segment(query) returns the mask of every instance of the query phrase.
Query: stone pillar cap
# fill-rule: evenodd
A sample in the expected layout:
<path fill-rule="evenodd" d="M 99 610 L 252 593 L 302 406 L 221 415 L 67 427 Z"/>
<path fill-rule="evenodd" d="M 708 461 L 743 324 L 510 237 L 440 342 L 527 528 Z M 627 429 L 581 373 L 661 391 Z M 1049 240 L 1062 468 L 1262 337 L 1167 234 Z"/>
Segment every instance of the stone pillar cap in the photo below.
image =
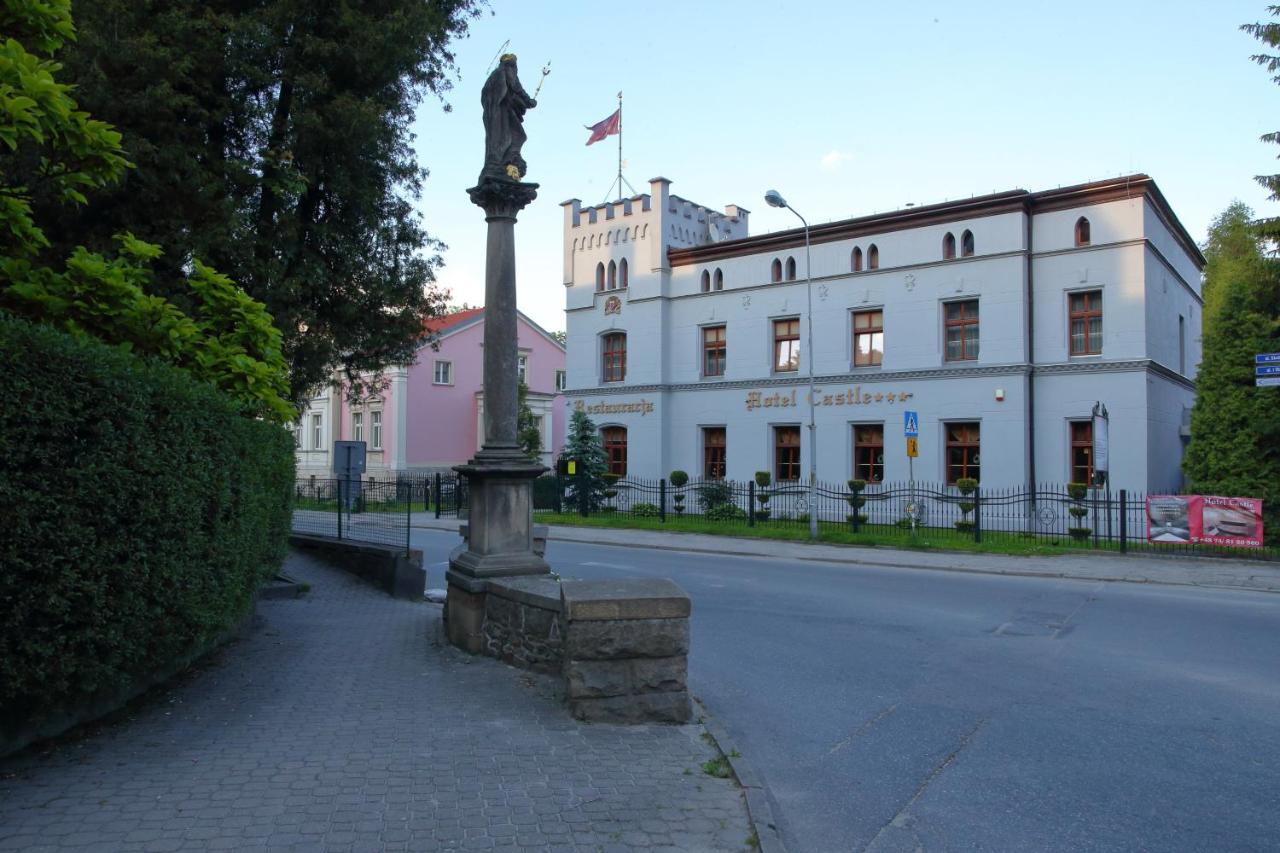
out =
<path fill-rule="evenodd" d="M 691 611 L 690 597 L 671 579 L 620 579 L 616 580 L 565 580 L 560 584 L 565 617 L 570 621 L 590 621 L 687 618 Z"/>

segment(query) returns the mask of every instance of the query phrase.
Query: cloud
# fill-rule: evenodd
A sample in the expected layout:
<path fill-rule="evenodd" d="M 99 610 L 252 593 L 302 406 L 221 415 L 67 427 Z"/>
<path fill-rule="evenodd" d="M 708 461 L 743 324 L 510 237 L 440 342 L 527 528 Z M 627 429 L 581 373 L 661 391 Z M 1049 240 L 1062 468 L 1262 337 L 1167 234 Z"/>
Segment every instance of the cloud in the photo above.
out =
<path fill-rule="evenodd" d="M 824 170 L 834 170 L 839 169 L 843 162 L 853 159 L 853 154 L 841 150 L 833 149 L 821 157 L 820 164 Z"/>

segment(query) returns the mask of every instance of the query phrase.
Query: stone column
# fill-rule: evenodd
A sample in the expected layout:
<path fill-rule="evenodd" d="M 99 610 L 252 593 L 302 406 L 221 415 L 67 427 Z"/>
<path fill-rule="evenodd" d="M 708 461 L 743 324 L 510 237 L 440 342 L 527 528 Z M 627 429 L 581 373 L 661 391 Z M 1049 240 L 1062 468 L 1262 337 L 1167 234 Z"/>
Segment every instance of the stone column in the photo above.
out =
<path fill-rule="evenodd" d="M 468 479 L 469 520 L 466 541 L 451 553 L 448 575 L 447 619 L 450 642 L 471 652 L 481 652 L 486 578 L 547 574 L 551 568 L 533 549 L 532 480 L 548 469 L 526 457 L 517 443 L 518 340 L 517 335 L 514 230 L 517 213 L 536 198 L 536 184 L 486 177 L 468 192 L 473 202 L 484 209 L 488 223 L 483 378 L 484 444 L 471 461 L 454 469 Z"/>

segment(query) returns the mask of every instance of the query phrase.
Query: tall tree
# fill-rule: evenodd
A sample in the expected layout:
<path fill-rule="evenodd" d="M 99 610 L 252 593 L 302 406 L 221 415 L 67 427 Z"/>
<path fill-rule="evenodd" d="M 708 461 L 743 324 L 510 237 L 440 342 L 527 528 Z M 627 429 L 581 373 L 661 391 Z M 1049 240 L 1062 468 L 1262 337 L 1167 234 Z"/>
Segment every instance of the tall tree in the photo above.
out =
<path fill-rule="evenodd" d="M 1240 29 L 1252 35 L 1270 50 L 1280 50 L 1280 22 L 1270 21 L 1242 25 Z M 1263 52 L 1250 56 L 1251 59 L 1272 74 L 1272 80 L 1280 85 L 1280 53 Z M 1280 244 L 1280 216 L 1260 220 L 1257 224 L 1258 234 L 1270 242 L 1273 247 Z M 1280 201 L 1280 174 L 1256 175 L 1256 180 L 1270 192 L 1270 200 Z M 1280 132 L 1270 132 L 1260 137 L 1263 142 L 1280 145 Z M 1267 7 L 1268 13 L 1275 17 L 1280 17 L 1280 6 L 1272 5 Z"/>
<path fill-rule="evenodd" d="M 517 440 L 521 448 L 529 459 L 536 462 L 541 460 L 542 446 L 542 436 L 538 426 L 537 418 L 528 404 L 528 387 L 522 378 L 518 384 L 518 403 Z"/>
<path fill-rule="evenodd" d="M 1259 497 L 1263 502 L 1268 542 L 1280 535 L 1280 387 L 1255 387 L 1254 358 L 1256 353 L 1280 351 L 1280 261 L 1266 257 L 1253 227 L 1251 210 L 1236 202 L 1213 222 L 1205 250 L 1207 262 L 1204 285 L 1206 300 L 1203 333 L 1203 357 L 1197 373 L 1197 393 L 1191 419 L 1191 439 L 1182 464 L 1192 490 L 1199 493 Z"/>
<path fill-rule="evenodd" d="M 119 128 L 125 149 L 139 167 L 114 193 L 51 233 L 54 252 L 76 245 L 101 248 L 124 223 L 133 223 L 140 238 L 168 246 L 168 264 L 157 270 L 157 286 L 174 288 L 193 257 L 206 258 L 269 307 L 282 334 L 296 400 L 304 397 L 340 366 L 353 376 L 411 358 L 426 319 L 442 310 L 445 296 L 433 285 L 441 244 L 429 237 L 412 205 L 428 172 L 415 160 L 410 124 L 423 97 L 446 93 L 454 67 L 450 41 L 464 35 L 479 0 L 99 0 L 78 6 L 80 41 L 65 63 L 83 106 Z"/>
<path fill-rule="evenodd" d="M 570 506 L 589 512 L 595 512 L 604 501 L 606 486 L 607 461 L 597 426 L 583 410 L 575 409 L 571 415 L 568 434 L 561 455 L 562 459 L 575 461 L 576 472 L 566 479 L 566 500 Z"/>

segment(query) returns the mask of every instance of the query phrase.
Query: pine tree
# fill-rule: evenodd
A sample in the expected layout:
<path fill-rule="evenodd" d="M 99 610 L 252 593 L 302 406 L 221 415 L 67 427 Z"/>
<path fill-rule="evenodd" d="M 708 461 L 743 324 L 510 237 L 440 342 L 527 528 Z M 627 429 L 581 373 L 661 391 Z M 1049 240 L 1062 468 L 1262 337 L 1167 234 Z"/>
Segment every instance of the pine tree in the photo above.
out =
<path fill-rule="evenodd" d="M 576 462 L 576 474 L 567 477 L 566 502 L 569 507 L 595 513 L 603 503 L 607 486 L 604 478 L 607 471 L 607 462 L 598 429 L 595 424 L 583 410 L 574 410 L 571 416 L 569 431 L 561 458 Z"/>
<path fill-rule="evenodd" d="M 1251 220 L 1252 211 L 1236 202 L 1213 223 L 1206 246 L 1205 307 L 1202 361 L 1197 372 L 1197 395 L 1191 418 L 1191 440 L 1182 463 L 1192 491 L 1197 493 L 1262 498 L 1268 542 L 1280 539 L 1280 392 L 1280 387 L 1255 387 L 1254 355 L 1280 351 L 1280 261 L 1265 257 Z"/>
<path fill-rule="evenodd" d="M 540 461 L 542 452 L 542 436 L 538 426 L 538 421 L 528 404 L 528 385 L 521 379 L 518 385 L 518 405 L 517 438 L 518 443 L 529 459 L 536 462 Z"/>

